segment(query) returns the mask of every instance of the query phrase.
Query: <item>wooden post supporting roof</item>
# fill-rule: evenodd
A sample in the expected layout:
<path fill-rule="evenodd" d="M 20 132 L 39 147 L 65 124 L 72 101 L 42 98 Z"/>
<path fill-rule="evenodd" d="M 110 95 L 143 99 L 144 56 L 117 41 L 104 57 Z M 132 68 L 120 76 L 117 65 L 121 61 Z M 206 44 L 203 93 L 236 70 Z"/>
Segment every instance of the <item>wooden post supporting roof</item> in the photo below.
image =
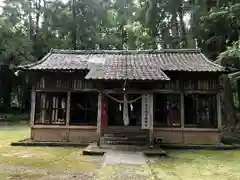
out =
<path fill-rule="evenodd" d="M 46 116 L 45 118 L 46 106 L 46 94 L 44 93 L 42 94 L 41 95 L 41 114 L 40 112 L 41 115 L 40 120 L 41 118 L 41 122 L 43 125 L 45 120 Z M 45 79 L 44 75 L 41 79 L 41 87 L 44 88 L 45 88 Z"/>
<path fill-rule="evenodd" d="M 34 124 L 35 118 L 35 114 L 36 100 L 36 92 L 34 87 L 32 87 L 31 96 L 31 108 L 30 123 L 31 128 Z"/>
<path fill-rule="evenodd" d="M 69 90 L 67 93 L 67 100 L 66 115 L 66 125 L 68 128 L 70 121 L 70 113 L 71 99 L 71 93 Z"/>
<path fill-rule="evenodd" d="M 70 118 L 70 114 L 71 100 L 71 93 L 69 90 L 67 93 L 67 99 L 66 114 L 66 125 L 67 129 L 66 134 L 66 139 L 69 140 L 69 128 Z"/>
<path fill-rule="evenodd" d="M 184 104 L 184 94 L 185 93 L 181 92 L 180 97 L 180 110 L 181 116 L 180 114 L 181 119 L 181 123 L 182 137 L 182 143 L 184 143 L 184 137 L 183 133 L 184 129 L 184 125 L 185 121 L 184 123 L 185 113 L 184 115 L 185 111 L 184 107 L 185 109 Z"/>
<path fill-rule="evenodd" d="M 149 97 L 148 101 L 149 111 L 149 136 L 150 146 L 153 146 L 153 93 L 151 93 L 147 96 Z"/>
<path fill-rule="evenodd" d="M 97 128 L 98 140 L 97 145 L 100 146 L 101 129 L 101 119 L 102 115 L 101 117 L 102 109 L 102 96 L 103 96 L 101 92 L 99 92 L 98 97 L 98 107 L 97 122 Z"/>
<path fill-rule="evenodd" d="M 221 130 L 222 126 L 222 119 L 221 104 L 221 100 L 220 93 L 221 92 L 217 93 L 217 115 L 218 129 Z"/>

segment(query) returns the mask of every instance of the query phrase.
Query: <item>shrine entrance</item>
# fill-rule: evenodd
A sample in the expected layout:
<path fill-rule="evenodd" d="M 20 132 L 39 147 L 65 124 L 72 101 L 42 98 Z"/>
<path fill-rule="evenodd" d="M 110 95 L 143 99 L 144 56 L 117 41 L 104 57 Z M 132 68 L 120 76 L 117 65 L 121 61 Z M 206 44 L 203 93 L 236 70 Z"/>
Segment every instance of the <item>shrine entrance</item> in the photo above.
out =
<path fill-rule="evenodd" d="M 124 144 L 127 143 L 141 143 L 146 144 L 147 141 L 152 145 L 153 139 L 153 93 L 143 94 L 113 93 L 108 94 L 103 92 L 99 95 L 102 96 L 101 115 L 100 124 L 101 128 L 98 128 L 100 134 L 98 144 L 103 143 L 111 143 L 115 144 L 120 142 Z"/>
<path fill-rule="evenodd" d="M 124 125 L 124 111 L 123 113 L 124 108 L 123 99 L 124 95 L 122 94 L 109 94 L 109 96 L 106 101 L 107 101 L 108 107 L 107 111 L 108 117 L 108 126 L 139 126 L 140 128 L 141 124 L 141 105 L 142 107 L 141 98 L 141 94 L 128 94 L 127 97 L 128 100 L 127 107 L 128 105 L 127 110 L 128 115 L 129 123 Z"/>

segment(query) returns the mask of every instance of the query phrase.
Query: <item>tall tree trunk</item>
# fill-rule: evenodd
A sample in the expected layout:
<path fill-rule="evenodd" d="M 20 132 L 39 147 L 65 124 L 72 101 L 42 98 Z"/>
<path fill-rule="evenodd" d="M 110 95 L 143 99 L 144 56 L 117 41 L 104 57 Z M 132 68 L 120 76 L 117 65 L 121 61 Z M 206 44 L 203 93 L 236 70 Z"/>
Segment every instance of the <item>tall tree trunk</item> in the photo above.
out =
<path fill-rule="evenodd" d="M 36 54 L 37 58 L 40 58 L 41 52 L 40 52 L 38 47 L 39 39 L 40 35 L 38 34 L 40 33 L 39 30 L 39 24 L 41 9 L 41 0 L 36 0 L 35 4 L 36 14 L 35 30 L 34 43 L 34 48 L 35 56 Z"/>
<path fill-rule="evenodd" d="M 157 26 L 158 26 L 157 21 L 158 17 L 157 19 L 157 1 L 155 0 L 150 0 L 148 1 L 149 5 L 148 9 L 146 13 L 146 23 L 150 31 L 150 36 L 151 36 L 153 41 L 152 43 L 153 49 L 157 49 L 157 41 L 156 41 L 158 33 Z M 162 36 L 164 36 L 163 33 Z M 163 11 L 162 14 L 164 13 Z"/>
<path fill-rule="evenodd" d="M 171 25 L 172 23 L 171 27 L 172 35 L 174 42 L 172 42 L 173 49 L 174 48 L 179 48 L 180 46 L 178 39 L 179 37 L 179 26 L 177 18 L 177 12 L 172 12 Z"/>
<path fill-rule="evenodd" d="M 72 14 L 73 18 L 72 33 L 72 41 L 73 49 L 76 50 L 77 48 L 77 43 L 76 45 L 77 41 L 77 34 L 76 19 L 76 0 L 72 0 Z"/>
<path fill-rule="evenodd" d="M 33 27 L 32 12 L 32 1 L 30 0 L 28 1 L 29 9 L 29 13 L 28 11 L 29 15 L 28 13 L 29 27 L 29 40 L 32 41 L 33 39 Z"/>
<path fill-rule="evenodd" d="M 46 33 L 48 29 L 48 23 L 49 25 L 48 20 L 47 10 L 48 6 L 47 8 L 47 4 L 46 0 L 43 0 L 43 6 L 44 10 L 43 13 L 44 11 L 43 20 L 43 31 Z"/>
<path fill-rule="evenodd" d="M 231 132 L 234 130 L 236 122 L 236 110 L 234 106 L 233 94 L 232 89 L 228 75 L 222 75 L 222 82 L 223 88 L 222 97 L 224 104 L 223 119 L 225 120 L 223 121 L 224 127 L 224 131 L 227 132 Z"/>
<path fill-rule="evenodd" d="M 184 18 L 184 17 L 183 13 L 184 15 L 183 8 L 183 4 L 182 0 L 180 0 L 180 3 L 179 10 L 178 10 L 180 22 L 179 21 L 180 25 L 180 29 L 181 31 L 180 30 L 181 34 L 180 32 L 181 39 L 182 44 L 183 42 L 183 46 L 184 48 L 188 46 L 187 37 L 185 26 L 183 18 Z"/>

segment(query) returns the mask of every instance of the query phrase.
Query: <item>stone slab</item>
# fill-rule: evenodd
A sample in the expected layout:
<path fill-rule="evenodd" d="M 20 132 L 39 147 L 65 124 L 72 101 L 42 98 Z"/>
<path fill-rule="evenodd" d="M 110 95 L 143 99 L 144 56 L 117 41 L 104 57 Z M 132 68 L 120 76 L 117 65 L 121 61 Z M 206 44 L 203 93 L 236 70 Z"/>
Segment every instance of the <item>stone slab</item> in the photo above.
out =
<path fill-rule="evenodd" d="M 121 151 L 108 151 L 104 156 L 104 160 L 103 164 L 134 164 L 139 165 L 146 164 L 146 159 L 144 155 L 140 152 L 134 152 L 136 153 L 131 152 Z"/>

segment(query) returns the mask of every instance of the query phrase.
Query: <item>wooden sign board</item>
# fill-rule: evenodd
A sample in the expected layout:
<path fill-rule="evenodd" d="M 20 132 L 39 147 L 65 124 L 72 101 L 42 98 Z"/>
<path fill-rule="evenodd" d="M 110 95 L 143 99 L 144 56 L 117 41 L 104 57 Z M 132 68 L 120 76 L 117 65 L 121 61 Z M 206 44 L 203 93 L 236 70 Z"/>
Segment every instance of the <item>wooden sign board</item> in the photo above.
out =
<path fill-rule="evenodd" d="M 142 97 L 142 129 L 150 129 L 152 127 L 153 123 L 153 94 L 151 93 L 149 94 L 143 94 Z"/>

